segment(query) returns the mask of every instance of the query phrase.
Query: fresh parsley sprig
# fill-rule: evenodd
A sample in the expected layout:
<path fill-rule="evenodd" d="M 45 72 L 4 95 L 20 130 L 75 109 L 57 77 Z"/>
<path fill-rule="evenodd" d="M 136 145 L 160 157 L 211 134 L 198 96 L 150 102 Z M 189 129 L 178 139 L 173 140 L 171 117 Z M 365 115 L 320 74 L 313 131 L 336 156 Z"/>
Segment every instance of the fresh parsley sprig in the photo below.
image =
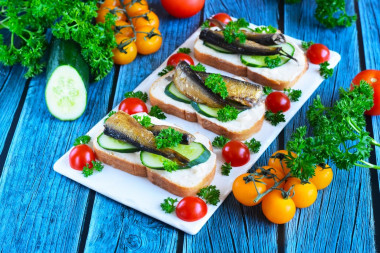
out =
<path fill-rule="evenodd" d="M 265 63 L 266 63 L 268 68 L 273 69 L 279 66 L 281 62 L 281 58 L 278 56 L 274 58 L 268 56 L 264 58 Z"/>
<path fill-rule="evenodd" d="M 319 70 L 322 77 L 325 77 L 323 78 L 327 79 L 333 75 L 334 71 L 332 68 L 329 68 L 330 63 L 326 61 L 326 62 L 321 63 L 320 66 L 320 70 Z"/>
<path fill-rule="evenodd" d="M 309 47 L 315 43 L 313 41 L 305 42 L 307 41 L 302 41 L 302 47 L 306 50 L 308 50 Z"/>
<path fill-rule="evenodd" d="M 236 108 L 229 105 L 226 105 L 226 106 L 219 110 L 218 109 L 217 115 L 217 119 L 222 122 L 227 122 L 229 121 L 236 120 L 240 111 L 236 109 Z"/>
<path fill-rule="evenodd" d="M 279 123 L 287 121 L 285 120 L 285 116 L 281 111 L 274 113 L 271 111 L 269 110 L 265 112 L 265 119 L 270 122 L 273 126 L 277 126 Z"/>
<path fill-rule="evenodd" d="M 130 92 L 126 92 L 124 95 L 125 98 L 138 98 L 142 100 L 143 102 L 147 102 L 148 96 L 146 92 L 138 91 L 135 92 L 131 91 Z"/>
<path fill-rule="evenodd" d="M 254 30 L 254 32 L 259 33 L 264 33 L 264 32 L 268 34 L 276 33 L 277 32 L 277 28 L 274 27 L 270 25 L 268 26 L 264 26 L 256 27 Z"/>
<path fill-rule="evenodd" d="M 166 160 L 163 162 L 163 166 L 164 170 L 165 170 L 169 172 L 177 171 L 179 169 L 179 165 L 175 162 L 170 160 Z"/>
<path fill-rule="evenodd" d="M 189 48 L 179 48 L 178 53 L 182 53 L 189 54 L 191 53 L 191 49 Z"/>
<path fill-rule="evenodd" d="M 238 20 L 234 21 L 230 21 L 225 27 L 223 31 L 224 38 L 227 43 L 231 43 L 237 40 L 239 40 L 240 43 L 245 43 L 246 39 L 246 35 L 239 29 L 243 28 L 247 28 L 249 25 L 249 23 L 243 18 L 239 18 Z"/>
<path fill-rule="evenodd" d="M 206 72 L 206 70 L 205 66 L 200 63 L 198 63 L 198 64 L 194 66 L 195 65 L 190 65 L 191 69 L 198 72 Z"/>
<path fill-rule="evenodd" d="M 248 147 L 250 151 L 254 153 L 258 153 L 260 149 L 261 145 L 261 143 L 254 138 L 253 138 L 249 141 L 245 141 L 244 144 Z"/>
<path fill-rule="evenodd" d="M 286 93 L 290 100 L 290 101 L 295 102 L 299 101 L 299 99 L 302 95 L 302 90 L 295 89 L 289 88 L 285 88 L 284 91 L 285 95 Z"/>
<path fill-rule="evenodd" d="M 200 191 L 196 194 L 200 197 L 205 200 L 207 204 L 217 205 L 218 202 L 220 202 L 220 198 L 219 200 L 220 194 L 220 190 L 215 187 L 217 186 L 211 185 L 204 188 L 200 189 Z"/>
<path fill-rule="evenodd" d="M 216 136 L 212 142 L 212 146 L 219 148 L 223 148 L 227 142 L 228 143 L 231 140 L 227 138 L 221 135 L 222 136 Z"/>
<path fill-rule="evenodd" d="M 209 28 L 210 28 L 210 21 L 208 20 L 206 20 L 201 26 L 202 29 Z"/>
<path fill-rule="evenodd" d="M 170 72 L 170 71 L 174 70 L 174 67 L 171 65 L 169 65 L 165 67 L 162 71 L 158 73 L 159 76 L 163 76 Z"/>
<path fill-rule="evenodd" d="M 170 213 L 174 212 L 176 208 L 175 203 L 179 201 L 176 199 L 174 199 L 169 197 L 165 199 L 164 198 L 164 202 L 160 204 L 160 205 L 162 209 L 165 213 Z"/>
<path fill-rule="evenodd" d="M 271 87 L 265 86 L 263 88 L 263 93 L 266 95 L 268 95 L 273 92 L 273 89 Z"/>
<path fill-rule="evenodd" d="M 230 172 L 232 169 L 231 163 L 228 163 L 226 162 L 222 165 L 221 170 L 221 174 L 227 176 L 229 176 Z"/>
<path fill-rule="evenodd" d="M 88 177 L 92 175 L 94 171 L 98 171 L 99 172 L 103 170 L 104 166 L 100 161 L 92 161 L 92 168 L 88 168 L 90 167 L 89 164 L 85 164 L 87 165 L 83 168 L 82 173 L 85 176 L 83 177 Z"/>
<path fill-rule="evenodd" d="M 357 19 L 357 15 L 348 15 L 346 11 L 346 0 L 337 0 L 333 1 L 329 0 L 316 0 L 317 6 L 315 12 L 315 18 L 322 24 L 326 27 L 331 28 L 338 26 L 348 27 L 355 23 Z"/>
<path fill-rule="evenodd" d="M 155 137 L 156 145 L 156 146 L 158 149 L 170 147 L 176 147 L 181 142 L 183 134 L 170 127 L 169 128 L 161 130 L 159 134 Z"/>
<path fill-rule="evenodd" d="M 227 89 L 226 84 L 221 75 L 212 73 L 205 79 L 205 86 L 211 89 L 211 91 L 217 94 L 219 94 L 224 100 L 227 96 L 228 98 L 228 93 Z"/>
<path fill-rule="evenodd" d="M 152 106 L 150 111 L 149 114 L 150 115 L 159 119 L 165 119 L 167 118 L 165 114 L 163 112 L 158 106 Z"/>
<path fill-rule="evenodd" d="M 143 115 L 143 116 L 134 115 L 133 118 L 137 120 L 143 127 L 147 128 L 151 126 L 153 126 L 153 124 L 151 122 L 151 118 L 148 116 Z"/>
<path fill-rule="evenodd" d="M 74 146 L 76 146 L 82 144 L 88 144 L 90 142 L 91 138 L 90 136 L 86 135 L 78 137 L 77 137 L 74 142 L 73 145 Z"/>
<path fill-rule="evenodd" d="M 117 112 L 114 111 L 110 111 L 107 116 L 104 120 L 104 123 L 113 115 Z"/>

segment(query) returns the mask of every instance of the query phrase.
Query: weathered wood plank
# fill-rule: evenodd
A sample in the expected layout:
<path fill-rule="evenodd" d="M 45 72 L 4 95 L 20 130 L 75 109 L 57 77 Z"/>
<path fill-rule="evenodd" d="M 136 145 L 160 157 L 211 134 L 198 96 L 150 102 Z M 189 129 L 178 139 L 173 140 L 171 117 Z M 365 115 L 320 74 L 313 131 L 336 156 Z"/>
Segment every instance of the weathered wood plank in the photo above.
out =
<path fill-rule="evenodd" d="M 263 215 L 260 207 L 245 207 L 238 203 L 231 193 L 221 207 L 215 213 L 201 231 L 197 235 L 193 236 L 185 234 L 184 243 L 184 251 L 189 252 L 269 252 L 277 252 L 277 226 L 268 222 Z M 206 1 L 204 19 L 220 12 L 224 12 L 236 17 L 243 17 L 252 23 L 261 25 L 270 25 L 277 26 L 278 8 L 278 1 L 273 0 L 267 1 L 234 1 L 221 1 L 217 3 L 210 1 Z M 255 165 L 261 166 L 266 165 L 270 155 L 278 149 L 277 139 L 267 150 Z"/>
<path fill-rule="evenodd" d="M 295 218 L 286 225 L 286 251 L 293 252 L 323 252 L 328 251 L 351 252 L 374 252 L 374 238 L 372 205 L 369 173 L 368 169 L 354 168 L 350 172 L 340 171 L 334 168 L 334 179 L 330 187 L 320 192 L 317 200 L 311 207 L 297 211 Z M 342 60 L 339 64 L 335 75 L 331 79 L 324 82 L 316 93 L 320 95 L 324 104 L 331 104 L 337 97 L 339 87 L 348 87 L 353 76 L 360 71 L 357 30 L 355 25 L 349 28 L 329 30 L 319 26 L 313 15 L 315 4 L 303 0 L 303 4 L 285 5 L 285 33 L 295 37 L 309 41 L 319 42 L 342 54 Z M 305 114 L 311 99 L 295 117 L 285 130 L 285 143 L 295 128 L 306 123 Z M 348 1 L 349 12 L 353 12 L 354 6 L 354 1 Z"/>
<path fill-rule="evenodd" d="M 74 122 L 62 122 L 53 118 L 48 111 L 44 102 L 45 77 L 39 76 L 31 80 L 25 102 L 5 164 L 2 177 L 0 181 L 0 219 L 4 222 L 0 222 L 0 249 L 6 253 L 12 250 L 19 252 L 52 252 L 56 251 L 67 252 L 73 252 L 77 250 L 82 224 L 87 203 L 88 189 L 54 172 L 52 168 L 55 161 L 68 150 L 77 136 L 82 135 L 103 117 L 107 110 L 109 95 L 112 86 L 113 70 L 112 73 L 100 83 L 90 85 L 88 100 L 88 108 L 83 116 Z"/>
<path fill-rule="evenodd" d="M 172 252 L 176 250 L 177 245 L 178 233 L 182 233 L 171 227 L 130 208 L 122 205 L 99 194 L 96 194 L 85 250 L 88 252 L 99 251 L 101 248 L 103 252 L 118 251 L 129 251 L 145 252 L 149 251 L 156 252 Z M 147 56 L 143 56 L 139 55 L 133 63 L 121 67 L 120 70 L 115 94 L 114 107 L 122 100 L 125 92 L 133 90 L 140 83 L 154 70 L 181 44 L 197 29 L 200 23 L 200 14 L 186 20 L 176 19 L 170 16 L 161 6 L 160 1 L 149 1 L 150 7 L 154 9 L 160 19 L 160 25 L 159 29 L 163 37 L 163 44 L 161 49 L 157 53 Z"/>

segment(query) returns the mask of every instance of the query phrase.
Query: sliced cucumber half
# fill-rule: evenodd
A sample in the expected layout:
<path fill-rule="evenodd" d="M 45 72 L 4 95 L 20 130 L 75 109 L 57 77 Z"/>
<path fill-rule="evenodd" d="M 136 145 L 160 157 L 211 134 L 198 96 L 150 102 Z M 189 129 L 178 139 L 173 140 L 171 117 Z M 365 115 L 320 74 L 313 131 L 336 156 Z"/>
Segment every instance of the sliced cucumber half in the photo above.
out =
<path fill-rule="evenodd" d="M 207 117 L 216 118 L 218 117 L 218 111 L 222 108 L 214 108 L 201 104 L 195 103 L 197 102 L 192 101 L 191 104 L 192 107 L 199 113 Z"/>
<path fill-rule="evenodd" d="M 71 66 L 67 65 L 61 65 L 55 69 L 47 83 L 45 93 L 45 98 L 47 105 L 48 109 L 53 116 L 61 120 L 67 121 L 74 120 L 78 118 L 82 115 L 86 108 L 87 100 L 87 92 L 85 84 L 76 69 Z"/>
<path fill-rule="evenodd" d="M 166 95 L 175 100 L 181 102 L 185 103 L 190 104 L 192 100 L 191 100 L 187 97 L 181 93 L 180 92 L 176 87 L 174 83 L 175 82 L 170 82 L 166 87 L 164 92 L 165 92 Z"/>
<path fill-rule="evenodd" d="M 132 144 L 121 141 L 108 136 L 103 133 L 102 134 L 98 136 L 97 141 L 98 145 L 104 149 L 118 152 L 123 153 L 131 153 L 139 151 L 139 149 L 133 145 Z"/>
<path fill-rule="evenodd" d="M 202 163 L 206 162 L 209 158 L 211 154 L 209 150 L 202 144 L 197 142 L 193 142 L 189 145 L 180 144 L 176 147 L 170 148 L 175 150 L 190 160 L 190 162 L 185 166 L 180 167 L 179 169 L 187 169 Z M 144 151 L 140 152 L 140 158 L 143 165 L 150 168 L 160 170 L 164 170 L 163 163 L 168 159 L 160 155 L 159 155 Z"/>
<path fill-rule="evenodd" d="M 204 42 L 204 44 L 205 46 L 210 48 L 214 50 L 215 51 L 222 53 L 229 54 L 233 54 L 232 52 L 221 47 L 208 43 L 209 42 Z"/>
<path fill-rule="evenodd" d="M 251 67 L 266 68 L 268 67 L 267 63 L 265 62 L 265 58 L 268 57 L 271 59 L 273 59 L 277 57 L 280 57 L 281 61 L 279 65 L 278 66 L 284 65 L 286 63 L 290 60 L 290 58 L 276 54 L 277 55 L 267 56 L 247 55 L 241 55 L 241 62 L 246 65 Z M 292 45 L 288 43 L 284 43 L 284 44 L 273 46 L 274 47 L 282 47 L 283 51 L 284 51 L 293 57 L 295 49 Z"/>

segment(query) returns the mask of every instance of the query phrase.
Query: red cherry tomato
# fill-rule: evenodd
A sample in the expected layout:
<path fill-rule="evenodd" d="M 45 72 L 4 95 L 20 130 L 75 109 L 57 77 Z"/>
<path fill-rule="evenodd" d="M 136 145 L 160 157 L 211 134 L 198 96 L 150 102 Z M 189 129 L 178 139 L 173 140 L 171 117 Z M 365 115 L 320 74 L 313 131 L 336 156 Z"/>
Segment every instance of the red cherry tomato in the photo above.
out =
<path fill-rule="evenodd" d="M 250 152 L 247 146 L 241 142 L 239 141 L 230 141 L 223 147 L 222 151 L 222 155 L 223 157 L 227 163 L 231 163 L 231 166 L 236 167 L 244 165 L 250 160 Z"/>
<path fill-rule="evenodd" d="M 203 7 L 205 2 L 205 0 L 180 0 L 182 1 L 176 0 L 161 0 L 161 2 L 165 10 L 170 14 L 175 17 L 180 18 L 187 18 L 193 16 L 199 12 Z"/>
<path fill-rule="evenodd" d="M 119 106 L 119 110 L 123 111 L 131 115 L 142 112 L 144 112 L 148 113 L 148 110 L 146 105 L 141 99 L 137 98 L 126 98 L 121 102 Z"/>
<path fill-rule="evenodd" d="M 76 170 L 83 170 L 83 169 L 87 164 L 89 168 L 93 167 L 92 161 L 95 161 L 95 155 L 92 149 L 88 146 L 84 144 L 81 144 L 76 146 L 70 151 L 69 158 L 70 167 Z"/>
<path fill-rule="evenodd" d="M 328 48 L 325 45 L 316 43 L 318 44 L 315 44 L 311 45 L 307 51 L 307 57 L 310 61 L 311 63 L 316 64 L 320 64 L 330 59 L 330 52 Z"/>
<path fill-rule="evenodd" d="M 285 112 L 290 109 L 290 101 L 287 95 L 281 92 L 271 92 L 267 97 L 265 102 L 267 109 L 273 112 L 274 113 L 276 113 L 280 111 Z"/>
<path fill-rule="evenodd" d="M 232 21 L 231 17 L 228 14 L 224 13 L 218 13 L 213 16 L 213 19 L 219 20 L 221 22 L 225 24 L 227 24 L 231 21 Z M 215 26 L 215 25 L 211 23 L 210 25 L 211 27 Z"/>
<path fill-rule="evenodd" d="M 192 222 L 200 219 L 204 217 L 207 213 L 207 206 L 205 202 L 201 199 L 197 197 L 190 196 L 184 198 L 180 201 L 176 207 L 176 213 L 177 217 L 183 220 L 188 222 Z"/>
<path fill-rule="evenodd" d="M 353 85 L 359 85 L 361 80 L 363 80 L 367 82 L 373 87 L 374 91 L 374 105 L 370 110 L 365 112 L 368 115 L 373 115 L 371 116 L 380 115 L 380 70 L 365 70 L 356 75 L 352 82 Z"/>
<path fill-rule="evenodd" d="M 191 65 L 194 65 L 194 61 L 193 60 L 188 54 L 182 53 L 177 53 L 173 55 L 168 59 L 167 65 L 172 65 L 170 66 L 176 67 L 177 65 L 180 61 L 184 61 Z"/>

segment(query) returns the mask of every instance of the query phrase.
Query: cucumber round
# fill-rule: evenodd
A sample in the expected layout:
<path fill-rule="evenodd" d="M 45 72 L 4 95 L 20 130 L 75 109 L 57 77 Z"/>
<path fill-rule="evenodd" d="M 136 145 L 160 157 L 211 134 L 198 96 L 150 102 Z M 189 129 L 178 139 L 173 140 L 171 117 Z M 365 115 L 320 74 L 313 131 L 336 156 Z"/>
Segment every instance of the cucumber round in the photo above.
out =
<path fill-rule="evenodd" d="M 204 44 L 205 46 L 210 48 L 214 50 L 215 51 L 222 53 L 228 54 L 232 54 L 234 53 L 230 51 L 218 46 L 211 44 L 207 42 L 204 42 Z"/>
<path fill-rule="evenodd" d="M 68 41 L 58 39 L 54 39 L 47 68 L 47 84 L 45 90 L 45 99 L 49 112 L 55 117 L 64 121 L 70 121 L 79 118 L 85 111 L 87 103 L 87 94 L 89 79 L 89 68 L 82 56 L 79 47 L 75 42 L 70 40 Z"/>
<path fill-rule="evenodd" d="M 166 95 L 175 100 L 181 102 L 185 103 L 190 104 L 192 100 L 191 100 L 187 97 L 181 93 L 180 92 L 176 87 L 174 83 L 175 82 L 170 82 L 166 87 L 164 92 L 165 92 Z"/>
<path fill-rule="evenodd" d="M 176 147 L 170 148 L 178 152 L 189 159 L 191 161 L 185 166 L 178 167 L 180 169 L 187 169 L 195 166 L 202 163 L 206 162 L 210 157 L 211 153 L 203 144 L 197 142 L 193 142 L 189 145 L 180 144 Z M 150 168 L 160 170 L 164 170 L 163 164 L 165 160 L 170 160 L 162 156 L 144 151 L 140 152 L 140 158 L 143 165 Z"/>
<path fill-rule="evenodd" d="M 247 55 L 241 55 L 241 62 L 246 65 L 251 67 L 266 68 L 268 67 L 265 61 L 265 58 L 268 57 L 272 59 L 278 57 L 280 57 L 281 61 L 279 65 L 278 66 L 284 65 L 286 63 L 290 60 L 290 58 L 277 54 L 275 55 L 267 56 Z M 293 57 L 295 49 L 292 45 L 288 43 L 284 43 L 284 44 L 273 46 L 271 47 L 282 47 L 283 51 L 284 51 Z"/>
<path fill-rule="evenodd" d="M 195 103 L 197 102 L 192 101 L 191 104 L 192 107 L 199 113 L 207 117 L 216 118 L 218 117 L 218 111 L 222 108 L 214 108 L 201 104 Z"/>
<path fill-rule="evenodd" d="M 133 145 L 132 144 L 121 141 L 108 136 L 103 133 L 102 134 L 98 136 L 97 141 L 100 147 L 107 150 L 114 151 L 121 153 L 131 153 L 139 151 L 139 149 Z"/>

